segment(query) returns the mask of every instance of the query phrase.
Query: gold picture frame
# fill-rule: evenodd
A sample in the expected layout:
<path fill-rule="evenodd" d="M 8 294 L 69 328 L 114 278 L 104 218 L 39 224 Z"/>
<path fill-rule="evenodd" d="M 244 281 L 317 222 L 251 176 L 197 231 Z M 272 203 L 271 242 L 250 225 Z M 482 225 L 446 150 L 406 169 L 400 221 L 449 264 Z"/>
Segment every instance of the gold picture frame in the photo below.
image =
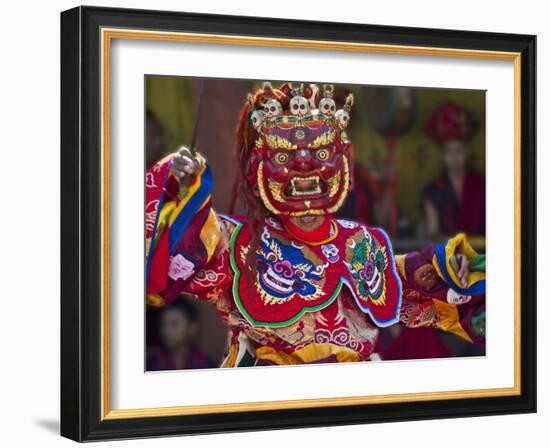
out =
<path fill-rule="evenodd" d="M 533 371 L 525 372 L 525 363 L 534 362 L 534 353 L 525 353 L 525 324 L 531 309 L 525 309 L 525 274 L 522 270 L 523 259 L 532 260 L 532 250 L 525 253 L 522 229 L 526 213 L 530 213 L 532 197 L 525 196 L 527 178 L 523 175 L 533 162 L 526 152 L 534 151 L 534 142 L 523 133 L 532 125 L 531 99 L 531 62 L 534 57 L 532 37 L 509 35 L 502 39 L 501 49 L 493 48 L 489 36 L 464 36 L 457 32 L 449 32 L 439 39 L 429 30 L 423 30 L 427 38 L 431 38 L 435 46 L 402 42 L 369 41 L 368 35 L 363 42 L 345 40 L 346 29 L 342 26 L 340 39 L 324 40 L 301 37 L 292 38 L 251 34 L 252 29 L 244 29 L 241 35 L 206 30 L 219 24 L 214 18 L 208 27 L 200 24 L 209 21 L 209 16 L 179 16 L 175 13 L 147 13 L 144 17 L 157 25 L 152 29 L 132 24 L 134 19 L 130 12 L 81 7 L 64 13 L 62 20 L 66 35 L 92 40 L 98 53 L 92 57 L 98 68 L 98 109 L 100 118 L 97 140 L 99 144 L 99 183 L 97 193 L 99 199 L 98 270 L 100 277 L 98 288 L 99 319 L 98 372 L 96 387 L 88 387 L 87 395 L 99 388 L 99 402 L 89 407 L 82 396 L 75 399 L 85 418 L 75 423 L 73 418 L 63 417 L 66 423 L 62 430 L 68 437 L 80 440 L 133 436 L 127 426 L 130 422 L 145 419 L 180 418 L 218 414 L 260 413 L 269 411 L 346 408 L 401 403 L 417 403 L 453 400 L 512 398 L 508 403 L 533 402 L 532 390 L 525 388 L 526 381 L 532 381 Z M 268 47 L 330 51 L 440 57 L 512 62 L 514 67 L 514 151 L 515 165 L 514 194 L 514 250 L 515 268 L 514 291 L 514 387 L 455 391 L 259 402 L 132 409 L 112 409 L 111 404 L 110 286 L 111 148 L 111 46 L 115 40 L 161 41 L 249 47 Z M 82 69 L 80 62 L 75 59 L 83 50 L 76 41 L 67 51 L 65 67 L 76 63 L 77 71 Z M 161 427 L 152 421 L 146 434 L 163 434 Z M 179 18 L 183 28 L 189 27 L 191 31 L 173 31 L 171 24 Z M 67 365 L 81 362 L 72 355 L 64 361 Z M 86 126 L 85 117 L 79 117 L 81 123 L 70 123 L 66 126 Z M 84 421 L 96 421 L 94 428 L 88 423 L 87 433 L 83 433 Z M 76 386 L 71 383 L 64 395 L 74 394 Z M 114 429 L 101 431 L 96 428 L 115 423 Z M 63 76 L 74 76 L 75 70 L 72 66 Z M 191 25 L 196 21 L 205 30 L 201 32 Z M 83 346 L 71 347 L 68 352 L 82 351 Z M 77 161 L 72 161 L 64 170 L 73 169 Z M 72 306 L 66 305 L 67 315 L 74 313 Z M 82 21 L 91 24 L 87 29 L 78 25 Z M 476 40 L 479 48 L 471 48 L 472 39 Z M 456 47 L 462 41 L 471 46 Z M 164 19 L 166 28 L 158 29 Z M 72 90 L 65 94 L 76 94 L 72 85 Z M 338 28 L 338 24 L 323 25 Z M 66 215 L 78 211 L 70 209 Z M 74 298 L 63 297 L 65 302 Z M 380 31 L 380 36 L 383 41 L 384 32 Z M 535 224 L 529 221 L 529 229 Z M 64 106 L 68 113 L 71 108 Z"/>

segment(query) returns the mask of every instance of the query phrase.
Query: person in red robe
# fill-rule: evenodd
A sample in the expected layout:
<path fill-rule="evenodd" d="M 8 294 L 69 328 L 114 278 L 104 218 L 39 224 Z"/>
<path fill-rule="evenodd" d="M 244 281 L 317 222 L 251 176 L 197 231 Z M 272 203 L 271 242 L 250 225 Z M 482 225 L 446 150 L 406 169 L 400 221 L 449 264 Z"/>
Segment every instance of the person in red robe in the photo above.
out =
<path fill-rule="evenodd" d="M 416 260 L 415 254 L 395 258 L 388 235 L 381 229 L 336 217 L 354 185 L 354 159 L 353 146 L 346 131 L 354 98 L 350 94 L 340 109 L 335 106 L 332 84 L 323 87 L 323 97 L 315 85 L 297 89 L 287 82 L 277 89 L 266 83 L 261 89 L 247 97 L 238 126 L 236 154 L 239 170 L 238 192 L 247 209 L 245 216 L 219 214 L 212 205 L 212 173 L 206 160 L 200 153 L 185 147 L 160 161 L 147 171 L 146 197 L 147 301 L 149 306 L 168 307 L 183 293 L 212 303 L 229 328 L 228 346 L 222 367 L 368 361 L 381 358 L 375 352 L 380 329 L 401 322 L 408 326 L 429 326 L 457 333 L 472 342 L 460 319 L 459 306 L 466 312 L 471 301 L 485 292 L 485 274 L 471 270 L 478 257 L 461 234 L 433 248 L 433 256 Z"/>
<path fill-rule="evenodd" d="M 425 126 L 425 134 L 439 146 L 443 167 L 441 174 L 423 190 L 423 205 L 428 236 L 432 237 L 439 234 L 450 235 L 463 231 L 469 235 L 485 235 L 485 178 L 473 168 L 469 162 L 470 151 L 469 143 L 478 130 L 479 121 L 473 112 L 452 102 L 447 102 L 435 110 L 428 119 Z"/>

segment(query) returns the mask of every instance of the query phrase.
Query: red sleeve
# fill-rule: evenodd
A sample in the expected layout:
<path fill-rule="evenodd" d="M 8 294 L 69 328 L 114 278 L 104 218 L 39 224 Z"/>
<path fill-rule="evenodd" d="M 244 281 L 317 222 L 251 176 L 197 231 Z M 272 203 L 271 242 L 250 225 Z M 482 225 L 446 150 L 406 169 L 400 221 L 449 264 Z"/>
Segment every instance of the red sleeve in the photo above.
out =
<path fill-rule="evenodd" d="M 179 184 L 170 172 L 171 156 L 152 167 L 146 174 L 146 235 L 147 261 L 146 266 L 147 294 L 148 304 L 161 305 L 169 303 L 182 293 L 190 293 L 204 297 L 215 288 L 226 288 L 229 277 L 228 263 L 225 263 L 222 239 L 225 229 L 211 206 L 210 191 L 204 185 L 209 185 L 205 179 L 209 173 L 206 166 L 199 173 L 187 192 L 186 197 L 178 198 Z"/>

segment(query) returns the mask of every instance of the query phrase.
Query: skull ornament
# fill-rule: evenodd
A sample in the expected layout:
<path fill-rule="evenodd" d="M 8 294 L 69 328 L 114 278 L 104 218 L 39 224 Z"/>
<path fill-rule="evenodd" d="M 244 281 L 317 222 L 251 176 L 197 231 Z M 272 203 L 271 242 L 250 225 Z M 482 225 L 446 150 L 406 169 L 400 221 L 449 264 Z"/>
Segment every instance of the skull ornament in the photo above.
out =
<path fill-rule="evenodd" d="M 465 295 L 458 293 L 451 289 L 449 289 L 447 293 L 447 302 L 451 304 L 457 305 L 461 305 L 466 303 L 470 301 L 471 300 L 471 296 Z"/>
<path fill-rule="evenodd" d="M 319 110 L 322 114 L 330 116 L 334 116 L 336 109 L 336 105 L 333 99 L 331 98 L 322 98 L 319 104 Z"/>
<path fill-rule="evenodd" d="M 348 111 L 344 109 L 340 109 L 335 113 L 335 117 L 341 127 L 345 129 L 348 125 L 349 123 L 350 115 Z"/>
<path fill-rule="evenodd" d="M 254 129 L 258 130 L 264 120 L 265 112 L 261 110 L 254 110 L 251 114 L 250 118 Z"/>
<path fill-rule="evenodd" d="M 307 114 L 309 110 L 309 105 L 307 99 L 300 95 L 295 95 L 290 101 L 289 108 L 292 115 L 297 115 L 302 116 Z"/>
<path fill-rule="evenodd" d="M 324 255 L 329 263 L 334 263 L 338 262 L 340 258 L 339 254 L 339 250 L 337 246 L 332 243 L 331 243 L 321 246 L 322 251 Z"/>
<path fill-rule="evenodd" d="M 264 109 L 265 117 L 268 118 L 275 117 L 281 114 L 282 112 L 282 107 L 278 100 L 273 99 L 269 99 L 265 105 Z"/>

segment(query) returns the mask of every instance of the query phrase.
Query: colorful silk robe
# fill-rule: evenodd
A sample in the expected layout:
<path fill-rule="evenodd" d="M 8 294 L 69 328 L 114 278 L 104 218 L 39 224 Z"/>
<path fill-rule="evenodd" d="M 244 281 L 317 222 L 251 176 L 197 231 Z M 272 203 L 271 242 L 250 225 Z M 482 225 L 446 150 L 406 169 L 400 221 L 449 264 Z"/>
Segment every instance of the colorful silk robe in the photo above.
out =
<path fill-rule="evenodd" d="M 248 268 L 247 259 L 251 246 L 250 228 L 243 217 L 218 215 L 212 210 L 210 194 L 212 181 L 209 167 L 204 162 L 195 180 L 186 191 L 180 191 L 179 183 L 170 174 L 170 157 L 150 168 L 146 179 L 147 297 L 149 305 L 158 306 L 169 303 L 183 292 L 213 302 L 230 329 L 230 343 L 224 365 L 229 367 L 254 364 L 286 364 L 369 360 L 375 350 L 379 329 L 402 321 L 409 326 L 428 325 L 450 330 L 461 327 L 459 316 L 455 315 L 452 325 L 446 321 L 443 326 L 434 298 L 450 287 L 442 276 L 436 296 L 427 292 L 418 291 L 406 272 L 408 261 L 403 259 L 398 271 L 389 239 L 382 230 L 368 227 L 346 220 L 332 220 L 329 237 L 323 241 L 307 243 L 293 236 L 275 216 L 267 218 L 253 258 L 255 269 Z M 419 306 L 431 318 L 411 319 L 411 309 Z M 402 283 L 416 294 L 404 295 Z"/>

